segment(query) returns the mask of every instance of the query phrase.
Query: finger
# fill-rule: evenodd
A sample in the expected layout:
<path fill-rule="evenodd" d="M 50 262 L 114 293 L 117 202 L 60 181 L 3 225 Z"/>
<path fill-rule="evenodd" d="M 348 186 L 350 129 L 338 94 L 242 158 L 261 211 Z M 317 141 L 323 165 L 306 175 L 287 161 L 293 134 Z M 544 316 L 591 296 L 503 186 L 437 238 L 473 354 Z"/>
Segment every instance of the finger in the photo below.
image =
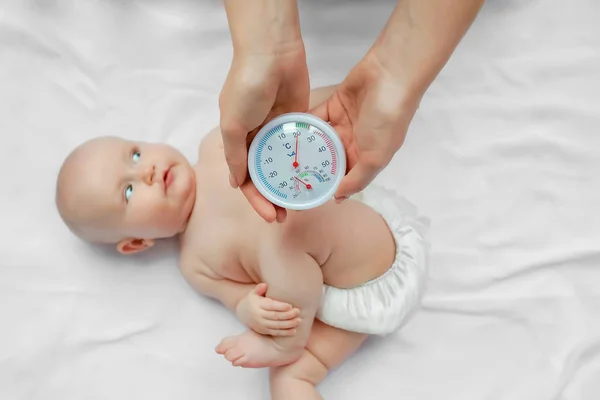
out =
<path fill-rule="evenodd" d="M 312 114 L 323 120 L 327 122 L 329 122 L 329 109 L 328 105 L 329 101 L 325 100 L 320 104 L 313 108 L 308 111 L 308 113 Z"/>
<path fill-rule="evenodd" d="M 246 138 L 248 134 L 241 126 L 233 122 L 225 121 L 221 123 L 221 132 L 223 140 L 224 153 L 230 172 L 230 184 L 235 188 L 239 187 L 246 180 L 247 172 L 247 161 L 248 151 Z"/>
<path fill-rule="evenodd" d="M 276 214 L 276 220 L 278 223 L 282 223 L 285 222 L 287 215 L 287 210 L 278 206 L 275 206 Z"/>
<path fill-rule="evenodd" d="M 368 186 L 381 170 L 381 167 L 376 162 L 367 163 L 360 159 L 358 161 L 342 180 L 335 194 L 336 201 L 340 202 L 344 201 L 356 193 L 361 191 Z"/>
<path fill-rule="evenodd" d="M 290 320 L 278 321 L 266 320 L 265 319 L 264 324 L 267 328 L 276 330 L 287 329 L 292 329 L 298 327 L 301 323 L 301 319 L 299 318 L 295 318 Z"/>
<path fill-rule="evenodd" d="M 261 299 L 260 307 L 264 310 L 267 311 L 280 312 L 289 311 L 293 309 L 292 305 L 288 303 L 278 301 L 267 298 L 263 298 L 265 299 Z"/>
<path fill-rule="evenodd" d="M 276 213 L 275 206 L 264 197 L 256 188 L 252 181 L 249 179 L 241 185 L 240 188 L 242 192 L 255 211 L 267 222 L 271 223 L 276 220 Z"/>
<path fill-rule="evenodd" d="M 284 311 L 264 311 L 262 314 L 262 318 L 270 320 L 278 321 L 283 320 L 289 320 L 298 317 L 300 311 L 296 308 L 290 310 Z"/>
<path fill-rule="evenodd" d="M 287 329 L 283 330 L 268 330 L 268 335 L 280 337 L 285 336 L 292 336 L 296 334 L 296 329 Z"/>
<path fill-rule="evenodd" d="M 253 291 L 256 295 L 260 296 L 264 296 L 266 294 L 268 287 L 269 286 L 265 283 L 258 283 L 260 284 L 256 285 Z"/>

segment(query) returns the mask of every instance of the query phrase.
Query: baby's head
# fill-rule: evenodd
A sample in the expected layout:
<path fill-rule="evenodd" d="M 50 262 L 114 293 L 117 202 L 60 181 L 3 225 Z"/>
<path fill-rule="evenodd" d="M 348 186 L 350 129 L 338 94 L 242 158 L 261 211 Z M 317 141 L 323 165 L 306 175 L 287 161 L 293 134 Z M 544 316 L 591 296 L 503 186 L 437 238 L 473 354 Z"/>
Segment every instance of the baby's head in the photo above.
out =
<path fill-rule="evenodd" d="M 119 251 L 125 254 L 135 253 L 154 245 L 154 239 L 171 237 L 184 230 L 192 210 L 195 198 L 195 175 L 192 167 L 184 156 L 174 148 L 165 144 L 133 142 L 115 137 L 101 137 L 85 142 L 70 153 L 62 165 L 57 179 L 56 204 L 61 217 L 72 232 L 81 238 L 90 242 L 116 244 Z"/>

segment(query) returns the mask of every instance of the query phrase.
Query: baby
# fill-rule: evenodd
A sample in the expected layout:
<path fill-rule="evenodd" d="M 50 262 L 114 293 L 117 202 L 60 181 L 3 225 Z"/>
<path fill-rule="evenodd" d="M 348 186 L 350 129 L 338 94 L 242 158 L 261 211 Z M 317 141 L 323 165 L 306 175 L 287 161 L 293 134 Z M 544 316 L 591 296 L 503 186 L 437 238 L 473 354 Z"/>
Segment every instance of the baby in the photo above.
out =
<path fill-rule="evenodd" d="M 341 205 L 332 201 L 313 210 L 289 212 L 286 222 L 269 224 L 259 217 L 240 192 L 231 189 L 219 131 L 214 129 L 201 142 L 196 165 L 192 166 L 180 152 L 165 144 L 132 142 L 114 137 L 104 137 L 91 140 L 76 148 L 63 163 L 57 182 L 56 204 L 62 218 L 71 231 L 86 241 L 115 244 L 120 253 L 131 254 L 150 248 L 157 239 L 180 235 L 180 270 L 188 282 L 203 294 L 217 299 L 234 312 L 250 329 L 239 335 L 223 339 L 216 350 L 236 367 L 272 367 L 271 387 L 274 398 L 319 398 L 314 387 L 327 371 L 356 349 L 368 334 L 385 335 L 398 329 L 416 307 L 423 291 L 427 262 L 427 246 L 424 240 L 424 226 L 416 217 L 412 206 L 393 193 L 373 185 L 361 193 L 360 200 L 351 199 Z M 311 93 L 311 106 L 326 98 L 331 88 Z"/>

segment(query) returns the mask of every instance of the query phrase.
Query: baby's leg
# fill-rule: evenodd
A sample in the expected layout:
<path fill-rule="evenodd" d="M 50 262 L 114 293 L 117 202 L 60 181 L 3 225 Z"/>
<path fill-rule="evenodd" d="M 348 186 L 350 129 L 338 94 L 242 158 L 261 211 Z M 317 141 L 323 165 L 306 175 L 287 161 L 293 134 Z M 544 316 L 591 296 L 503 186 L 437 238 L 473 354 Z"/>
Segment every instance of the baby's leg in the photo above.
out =
<path fill-rule="evenodd" d="M 326 376 L 329 370 L 337 367 L 348 357 L 358 349 L 367 336 L 363 334 L 340 330 L 324 324 L 317 320 L 313 325 L 310 339 L 306 349 L 300 358 L 294 363 L 284 366 L 272 368 L 270 376 L 271 395 L 273 400 L 317 400 L 322 398 L 315 388 Z"/>
<path fill-rule="evenodd" d="M 277 233 L 275 238 L 271 241 L 264 239 L 273 245 L 262 250 L 259 269 L 262 276 L 260 281 L 268 284 L 268 290 L 266 296 L 272 299 L 290 303 L 301 310 L 299 317 L 303 319 L 294 336 L 274 338 L 260 335 L 250 330 L 241 335 L 225 338 L 217 347 L 217 352 L 237 366 L 258 368 L 262 367 L 284 365 L 291 363 L 302 355 L 310 334 L 314 318 L 321 301 L 322 294 L 323 278 L 319 265 L 310 256 L 298 250 L 299 243 L 294 243 L 294 237 L 283 234 L 279 237 Z M 313 89 L 310 94 L 310 108 L 316 107 L 330 96 L 335 91 L 335 85 Z"/>
<path fill-rule="evenodd" d="M 315 315 L 321 301 L 323 282 L 321 269 L 314 259 L 303 251 L 290 235 L 274 235 L 264 239 L 259 258 L 259 269 L 261 281 L 268 284 L 267 298 L 289 303 L 300 310 L 301 323 L 296 330 L 296 334 L 288 337 L 276 337 L 264 336 L 250 330 L 240 335 L 225 338 L 217 348 L 217 352 L 223 355 L 236 366 L 255 368 L 269 367 L 285 365 L 293 362 L 301 356 L 308 341 Z"/>

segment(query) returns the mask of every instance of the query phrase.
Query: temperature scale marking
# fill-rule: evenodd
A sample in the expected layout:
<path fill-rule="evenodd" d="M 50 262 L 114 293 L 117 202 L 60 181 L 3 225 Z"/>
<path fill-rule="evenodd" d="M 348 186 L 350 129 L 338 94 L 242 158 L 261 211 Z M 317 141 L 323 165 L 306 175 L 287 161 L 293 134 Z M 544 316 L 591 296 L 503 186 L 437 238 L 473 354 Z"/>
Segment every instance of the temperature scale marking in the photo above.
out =
<path fill-rule="evenodd" d="M 315 177 L 319 182 L 323 182 L 325 181 L 322 175 L 317 172 L 316 172 L 308 170 L 302 172 L 297 176 L 302 179 L 309 175 Z"/>
<path fill-rule="evenodd" d="M 250 177 L 261 194 L 272 203 L 287 209 L 304 210 L 320 206 L 332 198 L 343 177 L 340 173 L 346 170 L 346 162 L 343 144 L 337 133 L 327 122 L 307 113 L 288 113 L 276 117 L 260 129 L 249 148 L 248 165 Z"/>
<path fill-rule="evenodd" d="M 267 180 L 263 172 L 262 167 L 260 162 L 261 158 L 257 156 L 255 165 L 259 176 L 263 184 L 267 187 L 273 192 L 285 199 L 287 199 L 288 195 L 273 187 Z M 257 154 L 262 154 L 262 151 L 270 137 L 279 132 L 283 132 L 282 126 L 278 126 L 270 131 L 263 137 L 259 143 L 257 150 Z"/>
<path fill-rule="evenodd" d="M 324 140 L 327 147 L 331 154 L 332 159 L 331 166 L 332 164 L 331 175 L 335 175 L 337 171 L 337 161 L 336 152 L 332 142 L 331 141 L 327 135 L 326 135 L 322 132 L 314 128 L 313 132 L 314 132 L 318 135 Z"/>

